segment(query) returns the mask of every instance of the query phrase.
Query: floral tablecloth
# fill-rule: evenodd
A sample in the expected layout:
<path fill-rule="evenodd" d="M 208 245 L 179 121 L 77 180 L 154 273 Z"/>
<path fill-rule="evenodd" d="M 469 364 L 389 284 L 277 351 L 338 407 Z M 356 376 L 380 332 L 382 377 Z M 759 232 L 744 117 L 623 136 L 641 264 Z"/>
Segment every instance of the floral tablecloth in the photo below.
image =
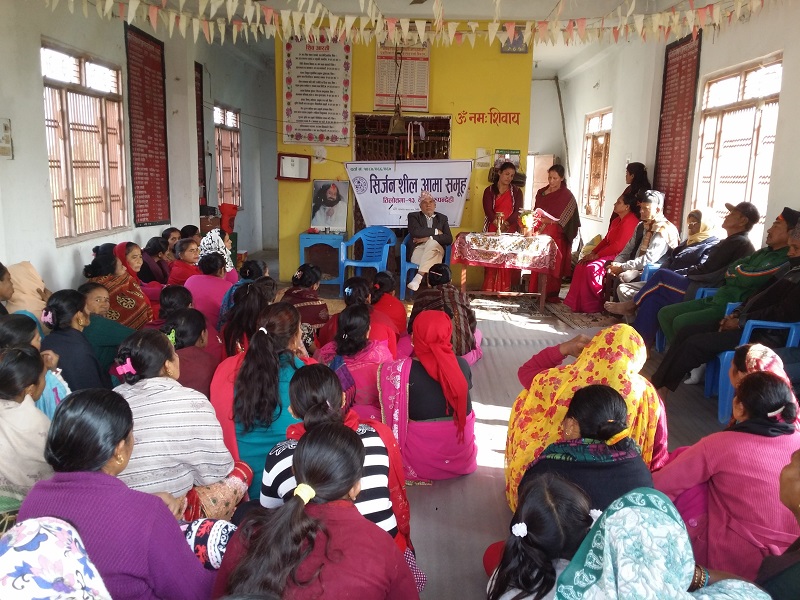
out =
<path fill-rule="evenodd" d="M 452 262 L 475 266 L 523 269 L 539 272 L 549 272 L 553 270 L 560 259 L 560 250 L 551 237 L 546 235 L 525 236 L 517 234 L 501 234 L 469 233 L 463 232 L 458 234 L 453 245 Z"/>

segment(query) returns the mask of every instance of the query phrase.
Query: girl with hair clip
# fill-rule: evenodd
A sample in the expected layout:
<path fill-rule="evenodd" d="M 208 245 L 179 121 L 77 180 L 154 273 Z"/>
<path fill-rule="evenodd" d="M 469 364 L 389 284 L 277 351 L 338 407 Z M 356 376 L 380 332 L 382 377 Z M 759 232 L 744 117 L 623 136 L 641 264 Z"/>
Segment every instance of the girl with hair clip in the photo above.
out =
<path fill-rule="evenodd" d="M 604 511 L 612 501 L 631 490 L 640 487 L 653 487 L 653 477 L 642 459 L 638 446 L 630 437 L 626 402 L 618 392 L 609 386 L 595 384 L 578 389 L 571 400 L 562 424 L 563 440 L 549 445 L 528 468 L 520 483 L 520 488 L 535 476 L 544 473 L 553 473 L 569 480 L 580 486 L 589 495 L 592 508 Z"/>
<path fill-rule="evenodd" d="M 452 276 L 450 267 L 443 263 L 432 265 L 427 275 L 428 287 L 415 293 L 414 302 L 408 322 L 408 332 L 411 333 L 414 321 L 421 312 L 430 309 L 450 311 L 453 323 L 453 349 L 456 355 L 463 357 L 471 367 L 483 356 L 480 346 L 483 334 L 477 329 L 477 321 L 474 312 L 471 308 L 469 298 L 451 283 Z"/>
<path fill-rule="evenodd" d="M 739 382 L 733 402 L 734 423 L 721 432 L 709 435 L 679 454 L 653 476 L 656 489 L 662 491 L 676 504 L 686 522 L 697 562 L 705 567 L 729 572 L 753 581 L 764 556 L 785 551 L 800 534 L 800 527 L 792 515 L 779 501 L 779 474 L 784 465 L 790 461 L 792 453 L 800 449 L 800 434 L 794 425 L 797 415 L 797 406 L 789 386 L 778 376 L 769 372 L 754 372 L 747 375 Z M 687 492 L 704 495 L 690 505 L 681 496 Z M 684 515 L 687 506 L 691 506 L 694 513 Z"/>
<path fill-rule="evenodd" d="M 208 333 L 206 319 L 200 311 L 193 308 L 177 310 L 167 320 L 161 330 L 170 340 L 173 344 L 180 361 L 181 367 L 178 382 L 185 387 L 193 389 L 201 393 L 208 398 L 210 394 L 210 385 L 214 372 L 220 361 L 205 351 L 208 340 Z"/>
<path fill-rule="evenodd" d="M 424 587 L 425 575 L 418 569 L 410 537 L 410 510 L 406 494 L 402 460 L 399 448 L 391 430 L 378 419 L 363 419 L 354 411 L 346 408 L 342 388 L 336 375 L 327 367 L 318 364 L 303 367 L 294 375 L 290 384 L 290 412 L 303 421 L 288 427 L 285 441 L 279 443 L 267 454 L 260 499 L 261 506 L 270 509 L 280 507 L 298 485 L 292 470 L 292 459 L 299 440 L 306 434 L 319 426 L 327 424 L 344 424 L 357 433 L 365 448 L 362 488 L 354 502 L 360 513 L 390 534 L 415 574 L 419 591 Z"/>
<path fill-rule="evenodd" d="M 108 243 L 93 248 L 94 257 L 91 263 L 84 267 L 83 274 L 89 281 L 103 285 L 109 293 L 110 304 L 106 317 L 132 329 L 139 329 L 153 319 L 154 313 L 151 303 L 139 284 L 135 269 L 126 261 L 120 260 L 116 245 Z M 121 253 L 124 259 L 129 252 L 131 256 L 138 256 L 138 260 L 130 259 L 135 265 L 141 266 L 141 252 L 136 244 L 123 243 Z"/>
<path fill-rule="evenodd" d="M 368 305 L 356 304 L 345 308 L 338 316 L 338 327 L 335 339 L 321 348 L 314 356 L 315 360 L 329 366 L 337 375 L 346 394 L 346 407 L 354 409 L 359 415 L 365 418 L 380 420 L 381 416 L 377 375 L 380 364 L 393 360 L 385 340 L 371 342 L 368 338 L 370 330 L 370 313 Z"/>
<path fill-rule="evenodd" d="M 363 443 L 353 430 L 341 424 L 323 424 L 303 435 L 294 451 L 293 468 L 298 485 L 284 505 L 276 510 L 256 509 L 235 533 L 229 544 L 214 587 L 213 598 L 221 598 L 225 593 L 258 595 L 264 593 L 301 600 L 323 597 L 332 600 L 355 598 L 362 600 L 411 600 L 419 598 L 414 578 L 401 553 L 386 533 L 359 513 L 353 502 L 361 490 L 365 452 Z"/>
<path fill-rule="evenodd" d="M 58 364 L 61 369 L 61 374 L 71 390 L 75 391 L 88 388 L 111 388 L 111 379 L 107 371 L 103 370 L 86 336 L 82 333 L 84 328 L 90 324 L 90 315 L 86 305 L 86 296 L 75 290 L 60 290 L 51 295 L 42 313 L 41 322 L 51 328 L 51 332 L 42 340 L 41 347 L 43 351 L 51 351 L 59 357 Z"/>
<path fill-rule="evenodd" d="M 505 543 L 499 565 L 492 574 L 487 589 L 487 600 L 552 600 L 555 596 L 555 584 L 558 577 L 568 565 L 592 525 L 589 496 L 575 484 L 551 474 L 541 474 L 531 479 L 530 484 L 520 489 L 520 503 L 511 521 L 510 534 Z"/>
<path fill-rule="evenodd" d="M 143 330 L 134 334 L 119 347 L 116 372 L 126 382 L 114 389 L 129 402 L 133 414 L 136 445 L 127 468 L 120 478 L 132 489 L 148 492 L 167 492 L 178 499 L 186 495 L 185 521 L 202 517 L 230 519 L 238 503 L 244 496 L 252 475 L 246 464 L 236 463 L 224 445 L 222 431 L 213 409 L 207 398 L 197 391 L 182 386 L 177 380 L 180 376 L 180 360 L 167 336 L 157 330 Z"/>
<path fill-rule="evenodd" d="M 184 285 L 192 294 L 193 300 L 193 307 L 200 311 L 204 315 L 209 326 L 215 326 L 219 320 L 222 302 L 225 295 L 233 284 L 224 278 L 225 272 L 225 262 L 223 257 L 216 253 L 210 253 L 201 257 L 198 263 L 201 274 L 190 276 Z"/>
<path fill-rule="evenodd" d="M 392 320 L 383 313 L 375 310 L 371 307 L 372 297 L 372 292 L 369 282 L 361 277 L 352 277 L 344 282 L 344 298 L 346 306 L 360 304 L 367 305 L 370 309 L 370 324 L 369 339 L 375 341 L 386 340 L 393 358 L 397 356 L 397 342 L 400 334 Z M 338 327 L 339 314 L 334 314 L 318 332 L 317 337 L 317 344 L 320 348 L 333 341 Z"/>
<path fill-rule="evenodd" d="M 25 347 L 0 349 L 0 496 L 21 501 L 37 481 L 48 478 L 53 472 L 44 459 L 45 441 L 51 420 L 35 407 L 35 403 L 40 397 L 45 386 L 45 365 L 37 350 L 29 345 Z"/>
<path fill-rule="evenodd" d="M 79 533 L 88 553 L 114 600 L 155 600 L 161 598 L 180 600 L 197 600 L 209 597 L 215 575 L 214 571 L 205 569 L 188 544 L 166 498 L 131 490 L 120 478 L 140 442 L 139 435 L 134 433 L 134 414 L 125 399 L 111 390 L 92 389 L 71 393 L 58 408 L 48 434 L 43 456 L 55 473 L 51 478 L 36 484 L 20 507 L 19 521 L 35 518 L 54 517 L 70 523 Z"/>
<path fill-rule="evenodd" d="M 407 315 L 405 305 L 395 297 L 396 289 L 396 284 L 394 275 L 386 270 L 375 274 L 372 284 L 371 299 L 371 304 L 375 311 L 381 312 L 391 319 L 398 331 L 403 335 L 406 333 L 407 325 Z"/>
<path fill-rule="evenodd" d="M 265 262 L 261 260 L 248 260 L 243 262 L 239 271 L 239 280 L 228 289 L 223 298 L 221 304 L 219 318 L 216 324 L 217 329 L 221 330 L 227 320 L 227 314 L 233 306 L 234 302 L 234 294 L 239 287 L 265 276 L 269 276 L 269 270 Z"/>
<path fill-rule="evenodd" d="M 292 287 L 286 290 L 280 301 L 290 303 L 297 308 L 301 316 L 301 325 L 303 332 L 303 341 L 308 352 L 312 354 L 317 350 L 316 341 L 317 332 L 327 323 L 330 317 L 326 302 L 319 298 L 318 294 L 322 273 L 318 266 L 307 263 L 300 266 L 292 277 Z"/>
<path fill-rule="evenodd" d="M 41 346 L 42 338 L 39 331 L 38 321 L 34 317 L 22 314 L 0 316 L 0 349 L 33 347 L 40 353 L 46 367 L 44 388 L 40 397 L 34 399 L 36 406 L 51 420 L 58 404 L 70 393 L 70 389 L 60 374 L 60 369 L 57 368 L 59 356 L 51 351 L 41 352 Z"/>
<path fill-rule="evenodd" d="M 233 456 L 247 463 L 253 471 L 254 477 L 249 489 L 250 498 L 259 498 L 264 459 L 270 448 L 283 439 L 288 426 L 298 421 L 288 412 L 289 398 L 289 384 L 295 372 L 309 360 L 301 339 L 300 316 L 296 308 L 286 303 L 280 302 L 267 307 L 258 318 L 255 333 L 251 336 L 247 351 L 224 360 L 217 369 L 211 383 L 211 401 L 222 429 L 225 445 Z"/>
<path fill-rule="evenodd" d="M 245 352 L 248 348 L 250 339 L 257 329 L 257 324 L 260 314 L 275 300 L 277 289 L 277 283 L 268 275 L 242 285 L 236 291 L 233 296 L 233 305 L 231 309 L 226 315 L 226 322 L 222 330 L 221 329 L 225 356 L 232 357 Z"/>
<path fill-rule="evenodd" d="M 231 258 L 231 252 L 232 242 L 227 232 L 220 228 L 215 228 L 208 232 L 199 243 L 199 249 L 201 258 L 210 254 L 216 254 L 222 257 L 225 262 L 223 278 L 232 284 L 236 283 L 239 279 L 239 273 L 235 270 L 235 266 Z"/>

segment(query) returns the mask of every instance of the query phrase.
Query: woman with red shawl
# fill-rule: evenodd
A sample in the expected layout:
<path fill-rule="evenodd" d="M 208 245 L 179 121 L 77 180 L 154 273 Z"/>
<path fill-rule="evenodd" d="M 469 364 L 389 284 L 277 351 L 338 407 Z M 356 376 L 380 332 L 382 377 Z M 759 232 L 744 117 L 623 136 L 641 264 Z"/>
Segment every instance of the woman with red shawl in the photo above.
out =
<path fill-rule="evenodd" d="M 153 311 L 154 316 L 158 314 L 160 309 L 160 293 L 164 285 L 156 281 L 152 281 L 148 283 L 142 281 L 139 274 L 144 263 L 144 254 L 141 248 L 136 244 L 132 242 L 122 242 L 115 246 L 113 252 L 128 273 L 139 285 L 149 302 Z"/>
<path fill-rule="evenodd" d="M 93 248 L 95 256 L 91 264 L 84 266 L 84 275 L 91 281 L 102 285 L 109 291 L 110 305 L 107 318 L 134 329 L 138 329 L 153 319 L 153 311 L 150 301 L 141 288 L 136 277 L 132 277 L 126 266 L 116 255 L 116 245 L 108 243 Z M 139 248 L 136 244 L 121 243 L 122 248 L 131 246 L 131 254 L 136 255 L 135 250 Z M 139 250 L 138 263 L 141 267 L 141 251 Z"/>
<path fill-rule="evenodd" d="M 523 194 L 521 189 L 513 185 L 512 181 L 517 172 L 514 164 L 510 162 L 504 162 L 498 170 L 498 181 L 485 189 L 483 196 L 483 206 L 485 214 L 484 232 L 497 232 L 495 220 L 498 213 L 503 213 L 507 233 L 513 233 L 519 231 L 519 214 L 523 206 Z M 512 285 L 517 286 L 520 280 L 520 271 L 516 269 L 490 268 L 485 268 L 482 290 L 487 291 L 511 291 Z"/>
<path fill-rule="evenodd" d="M 546 294 L 548 302 L 560 302 L 559 297 L 562 278 L 570 276 L 571 272 L 571 252 L 572 244 L 580 226 L 580 219 L 576 200 L 567 187 L 564 180 L 565 172 L 563 166 L 555 164 L 548 171 L 548 179 L 549 185 L 537 191 L 534 207 L 558 218 L 554 220 L 543 216 L 542 221 L 544 228 L 538 233 L 550 236 L 556 243 L 561 253 L 561 260 L 556 265 L 555 271 L 548 276 Z M 538 273 L 531 273 L 529 285 L 529 291 L 538 292 Z"/>
<path fill-rule="evenodd" d="M 202 274 L 197 265 L 200 252 L 197 242 L 193 238 L 180 239 L 175 245 L 174 252 L 176 259 L 172 264 L 168 281 L 168 285 L 184 285 L 187 279 L 192 276 Z"/>
<path fill-rule="evenodd" d="M 407 480 L 441 480 L 472 473 L 477 469 L 474 429 L 475 418 L 470 399 L 471 371 L 465 360 L 454 354 L 451 340 L 453 324 L 445 312 L 427 309 L 419 314 L 413 324 L 414 359 L 408 358 L 382 364 L 379 371 L 380 397 L 384 421 L 392 430 L 400 445 Z"/>

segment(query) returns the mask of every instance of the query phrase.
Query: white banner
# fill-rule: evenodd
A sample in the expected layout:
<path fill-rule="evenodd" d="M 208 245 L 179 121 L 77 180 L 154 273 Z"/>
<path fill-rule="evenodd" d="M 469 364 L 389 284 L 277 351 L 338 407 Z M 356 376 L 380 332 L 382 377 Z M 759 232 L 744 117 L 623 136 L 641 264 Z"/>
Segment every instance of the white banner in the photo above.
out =
<path fill-rule="evenodd" d="M 472 166 L 472 160 L 432 160 L 428 161 L 366 161 L 344 163 L 355 195 L 367 226 L 407 227 L 407 214 L 419 210 L 419 197 L 422 191 L 429 191 L 436 201 L 436 212 L 446 215 L 450 226 L 460 227 Z"/>

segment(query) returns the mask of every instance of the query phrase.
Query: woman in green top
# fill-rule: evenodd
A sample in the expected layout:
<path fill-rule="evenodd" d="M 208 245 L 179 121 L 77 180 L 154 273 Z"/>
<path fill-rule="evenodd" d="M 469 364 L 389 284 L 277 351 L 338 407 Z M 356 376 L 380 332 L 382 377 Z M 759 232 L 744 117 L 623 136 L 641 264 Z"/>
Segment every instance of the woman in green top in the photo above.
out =
<path fill-rule="evenodd" d="M 91 345 L 103 371 L 107 372 L 114 361 L 119 345 L 127 338 L 137 331 L 107 318 L 107 314 L 110 308 L 110 298 L 108 290 L 101 283 L 87 282 L 80 286 L 77 291 L 83 294 L 86 298 L 86 308 L 90 315 L 90 324 L 84 328 L 83 333 Z"/>

